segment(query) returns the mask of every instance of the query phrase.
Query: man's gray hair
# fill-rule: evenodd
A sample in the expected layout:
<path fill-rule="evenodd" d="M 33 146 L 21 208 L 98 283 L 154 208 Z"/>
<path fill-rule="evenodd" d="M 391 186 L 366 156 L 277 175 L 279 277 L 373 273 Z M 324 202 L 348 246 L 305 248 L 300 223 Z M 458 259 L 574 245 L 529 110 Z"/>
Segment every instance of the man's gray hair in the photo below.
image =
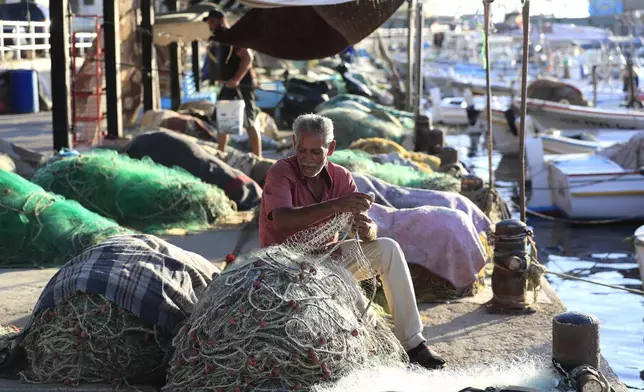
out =
<path fill-rule="evenodd" d="M 334 129 L 332 120 L 326 117 L 315 114 L 305 114 L 297 117 L 293 124 L 292 128 L 297 140 L 302 132 L 324 135 L 324 144 L 327 146 L 334 140 Z"/>

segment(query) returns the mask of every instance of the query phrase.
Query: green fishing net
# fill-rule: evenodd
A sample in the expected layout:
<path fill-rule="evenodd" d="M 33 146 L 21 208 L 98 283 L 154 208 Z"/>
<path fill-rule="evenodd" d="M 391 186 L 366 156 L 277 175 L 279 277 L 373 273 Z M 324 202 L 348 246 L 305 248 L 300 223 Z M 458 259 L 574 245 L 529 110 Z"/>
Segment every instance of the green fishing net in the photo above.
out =
<path fill-rule="evenodd" d="M 163 234 L 175 229 L 194 231 L 203 230 L 234 212 L 234 206 L 222 190 L 212 185 L 207 184 L 180 168 L 168 168 L 157 164 L 149 159 L 135 160 L 114 151 L 96 151 L 85 154 L 59 159 L 39 169 L 31 180 L 45 189 L 77 201 L 90 210 L 112 219 L 124 226 L 132 228 L 148 234 Z"/>
<path fill-rule="evenodd" d="M 433 190 L 440 191 L 447 191 L 460 192 L 461 184 L 459 180 L 449 174 L 439 173 L 428 173 L 416 170 L 411 167 L 390 163 L 383 164 L 374 162 L 371 158 L 369 154 L 359 150 L 341 150 L 334 153 L 329 159 L 333 163 L 338 164 L 353 172 L 371 175 L 391 184 L 407 187 Z"/>
<path fill-rule="evenodd" d="M 16 174 L 0 170 L 0 265 L 35 265 L 42 266 L 63 264 L 82 252 L 88 247 L 96 245 L 108 237 L 130 232 L 115 223 L 86 209 L 78 203 L 44 191 L 41 187 L 34 184 Z"/>
<path fill-rule="evenodd" d="M 352 108 L 341 107 L 323 110 L 317 114 L 330 118 L 333 122 L 334 126 L 335 139 L 337 143 L 337 148 L 348 148 L 353 141 L 364 138 L 378 137 L 393 140 L 399 143 L 402 142 L 405 132 L 404 128 L 391 122 L 385 121 L 372 114 Z"/>
<path fill-rule="evenodd" d="M 384 112 L 394 117 L 406 128 L 413 129 L 415 124 L 415 117 L 413 113 L 394 109 L 377 103 L 365 97 L 351 94 L 340 94 L 323 103 L 319 104 L 316 108 L 316 112 L 318 113 L 324 110 L 340 107 L 352 106 L 358 104 L 366 110 L 371 110 L 377 112 Z"/>

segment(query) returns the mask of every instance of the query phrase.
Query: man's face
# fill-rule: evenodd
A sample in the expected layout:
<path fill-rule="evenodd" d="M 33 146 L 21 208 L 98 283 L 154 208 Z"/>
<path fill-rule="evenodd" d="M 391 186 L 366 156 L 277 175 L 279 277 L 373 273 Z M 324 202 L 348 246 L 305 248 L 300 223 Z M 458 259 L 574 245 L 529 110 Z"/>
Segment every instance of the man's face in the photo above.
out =
<path fill-rule="evenodd" d="M 297 159 L 301 173 L 306 177 L 312 178 L 317 176 L 327 164 L 327 158 L 332 155 L 335 149 L 336 142 L 332 141 L 327 147 L 324 142 L 324 136 L 319 134 L 307 132 L 300 132 L 298 139 L 293 134 L 293 145 L 295 149 Z"/>
<path fill-rule="evenodd" d="M 211 32 L 215 32 L 220 30 L 222 24 L 222 20 L 219 18 L 214 18 L 212 17 L 207 20 L 207 22 Z"/>

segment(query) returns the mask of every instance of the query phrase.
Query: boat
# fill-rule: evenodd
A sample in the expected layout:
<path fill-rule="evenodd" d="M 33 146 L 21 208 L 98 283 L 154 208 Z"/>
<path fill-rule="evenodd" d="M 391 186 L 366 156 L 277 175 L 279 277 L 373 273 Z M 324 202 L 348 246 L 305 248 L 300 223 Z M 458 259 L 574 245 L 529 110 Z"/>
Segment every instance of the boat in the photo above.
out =
<path fill-rule="evenodd" d="M 644 288 L 644 224 L 635 231 L 634 238 L 635 256 L 638 263 L 642 285 Z"/>
<path fill-rule="evenodd" d="M 639 220 L 644 218 L 644 169 L 627 169 L 607 157 L 596 154 L 581 153 L 573 154 L 545 155 L 541 137 L 526 138 L 526 157 L 531 187 L 527 210 L 543 213 L 562 213 L 569 218 L 577 220 L 607 220 L 611 219 L 630 220 Z"/>
<path fill-rule="evenodd" d="M 609 129 L 632 130 L 644 129 L 644 111 L 635 109 L 619 108 L 609 109 L 574 105 L 565 103 L 555 102 L 540 99 L 528 98 L 526 104 L 527 112 L 533 118 L 538 129 L 544 130 L 549 128 L 564 129 Z"/>

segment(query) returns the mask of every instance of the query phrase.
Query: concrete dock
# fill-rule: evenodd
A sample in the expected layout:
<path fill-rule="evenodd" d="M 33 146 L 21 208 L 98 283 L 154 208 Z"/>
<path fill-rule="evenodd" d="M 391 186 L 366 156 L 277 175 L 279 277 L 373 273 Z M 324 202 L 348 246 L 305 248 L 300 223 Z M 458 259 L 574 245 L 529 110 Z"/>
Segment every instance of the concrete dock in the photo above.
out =
<path fill-rule="evenodd" d="M 545 279 L 538 300 L 538 312 L 531 315 L 504 315 L 487 313 L 481 306 L 493 297 L 489 281 L 482 292 L 473 297 L 443 303 L 419 305 L 425 327 L 424 332 L 429 344 L 444 355 L 450 367 L 455 368 L 474 366 L 504 358 L 532 355 L 549 359 L 551 355 L 552 317 L 566 310 L 564 305 Z M 57 269 L 0 270 L 0 290 L 3 300 L 0 306 L 0 324 L 12 323 L 19 326 L 24 325 L 42 289 Z M 168 241 L 187 250 L 200 254 L 212 262 L 218 262 L 231 252 L 241 233 L 241 226 L 181 237 L 163 237 Z M 81 386 L 72 388 L 61 385 L 30 385 L 20 384 L 15 380 L 0 379 L 0 391 L 111 391 L 111 386 Z M 619 381 L 604 359 L 601 370 L 612 384 L 616 392 L 628 392 L 627 388 Z M 257 230 L 252 230 L 242 252 L 247 252 L 260 246 Z"/>

